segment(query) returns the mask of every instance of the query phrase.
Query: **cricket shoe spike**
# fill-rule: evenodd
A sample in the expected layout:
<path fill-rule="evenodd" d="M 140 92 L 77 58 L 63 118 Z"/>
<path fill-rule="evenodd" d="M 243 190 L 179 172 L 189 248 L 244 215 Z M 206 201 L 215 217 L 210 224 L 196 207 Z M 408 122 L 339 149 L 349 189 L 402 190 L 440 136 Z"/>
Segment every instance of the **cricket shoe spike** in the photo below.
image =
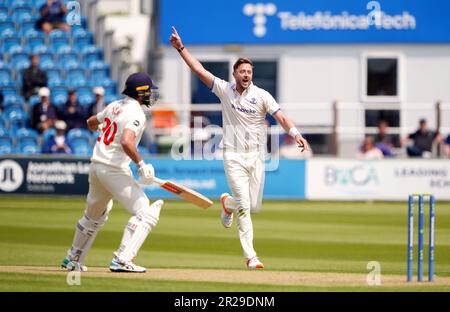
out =
<path fill-rule="evenodd" d="M 140 273 L 144 273 L 147 271 L 146 268 L 137 265 L 130 261 L 126 262 L 122 262 L 116 258 L 115 258 L 111 261 L 110 266 L 110 271 L 115 272 L 119 272 Z"/>
<path fill-rule="evenodd" d="M 69 271 L 75 271 L 84 272 L 88 271 L 88 267 L 76 261 L 72 261 L 68 258 L 64 258 L 64 259 L 61 265 L 61 268 L 67 269 Z"/>
<path fill-rule="evenodd" d="M 248 269 L 260 269 L 264 268 L 264 266 L 262 262 L 261 262 L 257 256 L 254 257 L 249 259 L 247 259 L 246 264 Z"/>
<path fill-rule="evenodd" d="M 233 213 L 227 209 L 225 203 L 226 199 L 230 196 L 228 193 L 223 193 L 221 196 L 222 209 L 221 214 L 221 219 L 222 225 L 226 228 L 230 228 L 233 222 Z"/>

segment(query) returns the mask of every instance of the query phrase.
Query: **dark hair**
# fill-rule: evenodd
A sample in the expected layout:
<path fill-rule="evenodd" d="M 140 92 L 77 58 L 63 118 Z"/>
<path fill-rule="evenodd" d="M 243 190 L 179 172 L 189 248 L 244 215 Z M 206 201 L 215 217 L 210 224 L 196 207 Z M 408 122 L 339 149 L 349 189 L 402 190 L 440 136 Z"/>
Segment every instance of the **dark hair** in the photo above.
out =
<path fill-rule="evenodd" d="M 243 57 L 239 58 L 234 64 L 233 67 L 233 71 L 236 71 L 239 66 L 243 64 L 250 64 L 253 69 L 253 62 L 248 58 L 241 58 Z"/>

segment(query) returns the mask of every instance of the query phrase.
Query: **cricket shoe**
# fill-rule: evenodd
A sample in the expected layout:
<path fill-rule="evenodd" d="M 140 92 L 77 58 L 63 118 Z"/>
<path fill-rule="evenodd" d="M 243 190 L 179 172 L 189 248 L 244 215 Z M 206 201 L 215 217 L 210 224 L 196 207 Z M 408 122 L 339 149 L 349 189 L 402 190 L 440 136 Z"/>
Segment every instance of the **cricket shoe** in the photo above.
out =
<path fill-rule="evenodd" d="M 221 219 L 222 225 L 226 228 L 230 228 L 233 222 L 233 213 L 229 211 L 226 207 L 225 203 L 226 199 L 230 196 L 228 193 L 223 193 L 221 196 L 222 209 L 221 214 Z"/>
<path fill-rule="evenodd" d="M 77 271 L 84 272 L 88 271 L 88 267 L 76 261 L 71 261 L 69 258 L 65 257 L 61 265 L 61 267 L 70 271 Z"/>
<path fill-rule="evenodd" d="M 126 262 L 122 262 L 116 258 L 115 258 L 111 261 L 110 266 L 110 271 L 115 272 L 121 272 L 140 273 L 144 273 L 147 271 L 146 268 L 137 265 L 130 261 Z"/>
<path fill-rule="evenodd" d="M 261 262 L 257 256 L 254 257 L 249 259 L 247 259 L 246 264 L 248 269 L 260 269 L 264 268 L 264 266 L 262 262 Z"/>

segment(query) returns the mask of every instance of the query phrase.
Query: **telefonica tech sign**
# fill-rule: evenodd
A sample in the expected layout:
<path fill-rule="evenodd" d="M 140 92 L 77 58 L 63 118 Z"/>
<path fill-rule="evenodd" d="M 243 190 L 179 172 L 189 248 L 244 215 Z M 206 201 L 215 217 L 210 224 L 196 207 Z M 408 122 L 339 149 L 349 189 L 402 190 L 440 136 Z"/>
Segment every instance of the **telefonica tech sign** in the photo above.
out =
<path fill-rule="evenodd" d="M 450 1 L 436 0 L 380 0 L 376 1 L 360 0 L 313 0 L 243 1 L 239 0 L 227 1 L 196 0 L 190 1 L 161 0 L 161 42 L 167 44 L 171 31 L 171 25 L 175 26 L 186 44 L 261 44 L 343 43 L 450 43 Z"/>

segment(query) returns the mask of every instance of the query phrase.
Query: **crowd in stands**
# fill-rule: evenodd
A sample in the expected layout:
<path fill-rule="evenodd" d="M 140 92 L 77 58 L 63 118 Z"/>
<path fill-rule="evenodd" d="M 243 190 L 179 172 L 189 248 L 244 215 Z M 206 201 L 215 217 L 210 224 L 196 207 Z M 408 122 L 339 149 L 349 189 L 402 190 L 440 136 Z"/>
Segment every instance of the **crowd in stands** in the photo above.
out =
<path fill-rule="evenodd" d="M 439 148 L 439 146 L 444 140 L 444 153 L 445 157 L 450 157 L 450 133 L 445 140 L 439 132 L 429 129 L 426 118 L 422 118 L 419 122 L 419 126 L 417 130 L 400 140 L 396 140 L 394 136 L 388 134 L 388 125 L 386 121 L 380 121 L 378 127 L 378 132 L 375 137 L 367 136 L 364 140 L 356 156 L 361 159 L 381 159 L 385 157 L 395 157 L 397 148 L 404 148 L 408 157 L 417 158 L 433 158 L 433 148 Z"/>
<path fill-rule="evenodd" d="M 86 128 L 86 119 L 104 108 L 106 104 L 120 98 L 116 93 L 116 82 L 110 78 L 109 67 L 103 60 L 103 51 L 95 45 L 93 35 L 87 27 L 86 18 L 80 17 L 80 23 L 69 25 L 66 21 L 66 0 L 0 0 L 0 154 L 17 153 L 25 154 L 48 153 L 70 153 L 88 156 L 99 133 L 90 133 Z"/>

